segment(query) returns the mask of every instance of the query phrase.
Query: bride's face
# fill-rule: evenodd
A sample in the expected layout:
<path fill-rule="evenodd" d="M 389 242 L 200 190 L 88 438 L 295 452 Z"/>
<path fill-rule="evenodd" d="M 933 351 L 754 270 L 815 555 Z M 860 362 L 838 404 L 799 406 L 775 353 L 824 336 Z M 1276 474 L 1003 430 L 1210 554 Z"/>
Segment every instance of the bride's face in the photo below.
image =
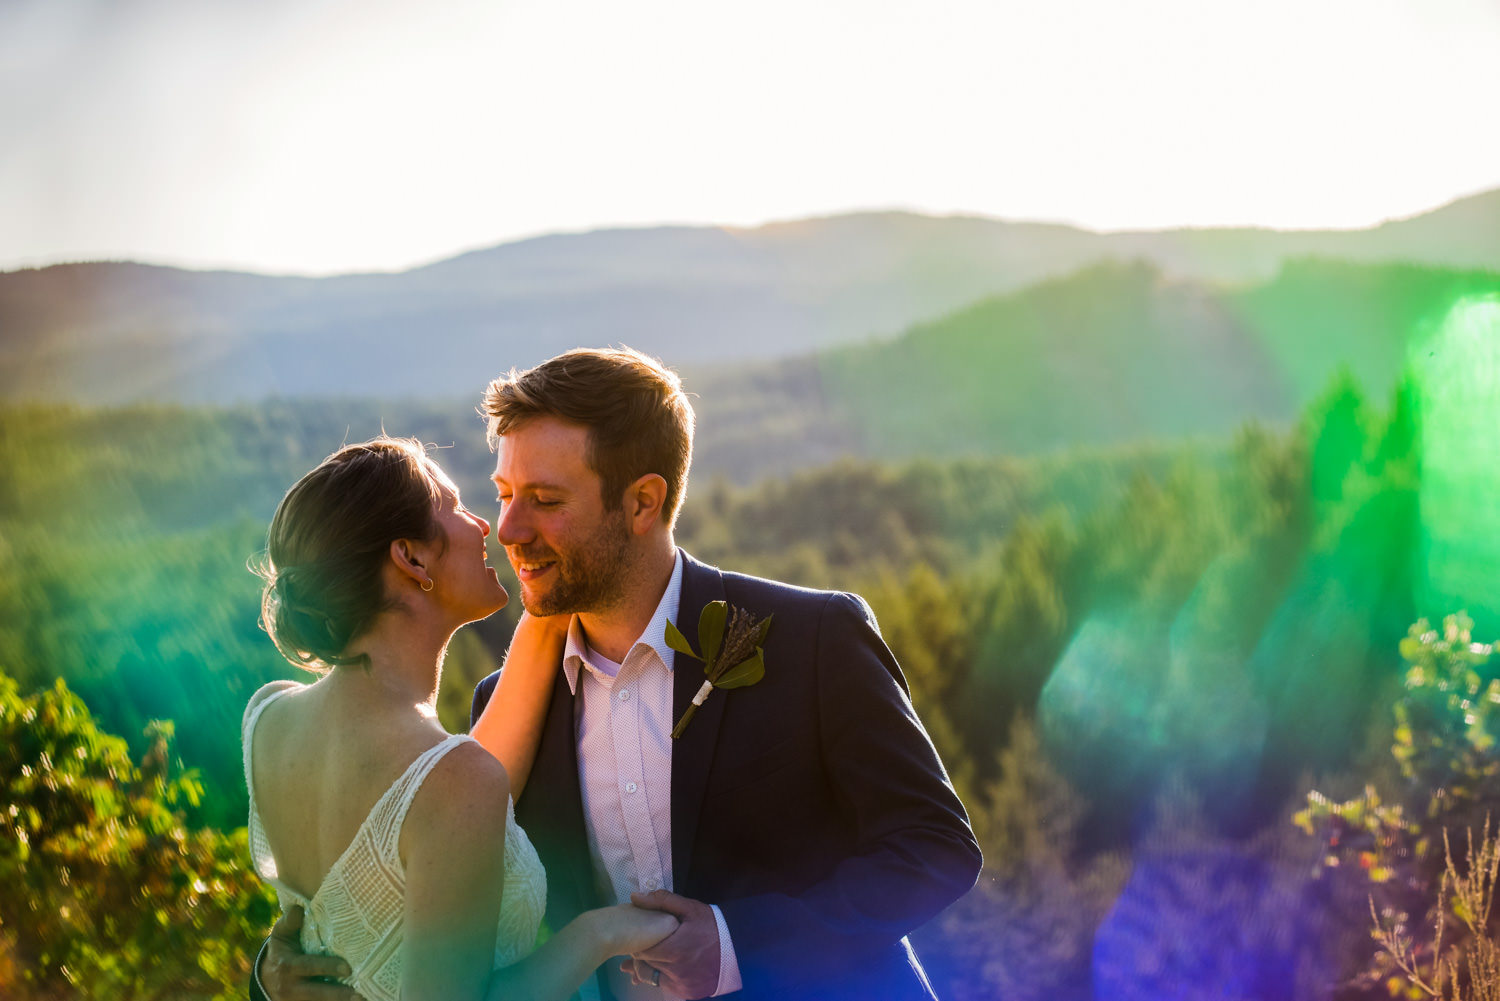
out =
<path fill-rule="evenodd" d="M 495 572 L 487 563 L 486 539 L 491 531 L 489 523 L 463 506 L 457 488 L 440 469 L 432 468 L 441 492 L 435 518 L 447 542 L 429 570 L 435 586 L 433 596 L 453 609 L 462 621 L 472 621 L 486 617 L 504 606 L 509 599 Z"/>

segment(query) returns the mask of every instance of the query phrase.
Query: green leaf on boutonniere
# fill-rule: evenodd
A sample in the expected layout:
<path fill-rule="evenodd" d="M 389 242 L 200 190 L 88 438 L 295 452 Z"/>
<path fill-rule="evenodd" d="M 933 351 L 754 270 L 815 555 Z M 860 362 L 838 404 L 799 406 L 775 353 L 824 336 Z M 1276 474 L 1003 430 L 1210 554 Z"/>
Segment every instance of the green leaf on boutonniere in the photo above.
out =
<path fill-rule="evenodd" d="M 669 619 L 666 623 L 666 641 L 669 647 L 676 652 L 684 654 L 696 660 L 703 660 L 692 648 L 688 640 Z"/>
<path fill-rule="evenodd" d="M 671 733 L 672 738 L 679 738 L 698 708 L 715 688 L 729 689 L 749 686 L 763 680 L 765 669 L 762 645 L 768 632 L 772 616 L 760 620 L 742 609 L 729 606 L 725 601 L 714 601 L 705 606 L 700 615 L 698 634 L 700 654 L 694 652 L 689 641 L 673 623 L 667 621 L 666 640 L 669 648 L 704 662 L 706 680 Z"/>
<path fill-rule="evenodd" d="M 702 652 L 702 661 L 706 664 L 714 664 L 723 640 L 728 616 L 728 604 L 723 601 L 715 601 L 707 604 L 703 609 L 700 615 L 698 630 L 699 645 Z"/>
<path fill-rule="evenodd" d="M 715 688 L 730 689 L 752 685 L 760 681 L 764 676 L 765 671 L 764 666 L 763 651 L 758 647 L 751 658 L 728 670 L 714 684 Z"/>

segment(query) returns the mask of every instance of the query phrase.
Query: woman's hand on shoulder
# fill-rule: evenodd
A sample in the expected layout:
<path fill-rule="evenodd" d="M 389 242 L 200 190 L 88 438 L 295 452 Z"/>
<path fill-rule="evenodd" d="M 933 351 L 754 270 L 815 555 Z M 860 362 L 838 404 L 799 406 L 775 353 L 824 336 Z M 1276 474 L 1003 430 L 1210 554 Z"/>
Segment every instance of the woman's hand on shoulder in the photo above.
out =
<path fill-rule="evenodd" d="M 471 730 L 471 735 L 504 764 L 515 796 L 519 799 L 529 777 L 550 704 L 556 678 L 561 666 L 571 615 L 563 614 L 539 618 L 524 613 L 512 638 L 501 673 L 489 702 Z"/>
<path fill-rule="evenodd" d="M 562 653 L 565 647 L 573 616 L 567 613 L 539 617 L 523 611 L 512 637 L 507 654 L 507 664 L 512 659 L 535 659 L 539 665 L 553 666 L 560 664 Z"/>
<path fill-rule="evenodd" d="M 547 616 L 537 616 L 524 610 L 518 624 L 518 629 L 525 628 L 536 631 L 540 635 L 550 638 L 553 642 L 566 641 L 573 617 L 572 613 L 564 613 Z"/>

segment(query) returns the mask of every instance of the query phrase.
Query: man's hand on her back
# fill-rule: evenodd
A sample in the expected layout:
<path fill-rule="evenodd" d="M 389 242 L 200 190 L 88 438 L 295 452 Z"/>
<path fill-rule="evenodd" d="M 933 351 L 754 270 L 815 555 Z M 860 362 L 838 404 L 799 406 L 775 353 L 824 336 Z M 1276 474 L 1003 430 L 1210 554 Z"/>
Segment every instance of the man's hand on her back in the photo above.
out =
<path fill-rule="evenodd" d="M 257 972 L 260 983 L 270 1001 L 360 1001 L 360 997 L 351 987 L 334 982 L 335 978 L 349 976 L 349 965 L 339 957 L 304 954 L 301 949 L 300 932 L 303 922 L 302 907 L 293 907 L 284 913 L 273 927 Z"/>

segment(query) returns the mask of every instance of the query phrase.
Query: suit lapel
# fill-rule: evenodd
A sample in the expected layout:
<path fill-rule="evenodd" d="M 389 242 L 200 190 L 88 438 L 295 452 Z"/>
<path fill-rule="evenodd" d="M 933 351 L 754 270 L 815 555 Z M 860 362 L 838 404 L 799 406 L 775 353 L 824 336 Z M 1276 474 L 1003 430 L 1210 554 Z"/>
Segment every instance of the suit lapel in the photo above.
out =
<path fill-rule="evenodd" d="M 693 892 L 688 877 L 697 827 L 726 700 L 720 692 L 706 699 L 672 749 L 671 812 L 673 875 L 676 892 L 689 895 Z M 697 562 L 684 552 L 682 587 L 676 624 L 697 648 L 698 644 L 697 625 L 701 611 L 708 602 L 725 599 L 723 577 L 717 569 Z M 673 670 L 673 721 L 680 720 L 705 679 L 702 662 L 675 652 Z"/>
<path fill-rule="evenodd" d="M 585 831 L 575 734 L 574 699 L 563 672 L 559 670 L 532 773 L 521 801 L 517 805 L 517 819 L 541 855 L 549 880 L 557 883 L 556 902 L 561 905 L 561 914 L 555 914 L 549 905 L 549 917 L 556 926 L 592 905 L 591 875 L 592 869 Z"/>

